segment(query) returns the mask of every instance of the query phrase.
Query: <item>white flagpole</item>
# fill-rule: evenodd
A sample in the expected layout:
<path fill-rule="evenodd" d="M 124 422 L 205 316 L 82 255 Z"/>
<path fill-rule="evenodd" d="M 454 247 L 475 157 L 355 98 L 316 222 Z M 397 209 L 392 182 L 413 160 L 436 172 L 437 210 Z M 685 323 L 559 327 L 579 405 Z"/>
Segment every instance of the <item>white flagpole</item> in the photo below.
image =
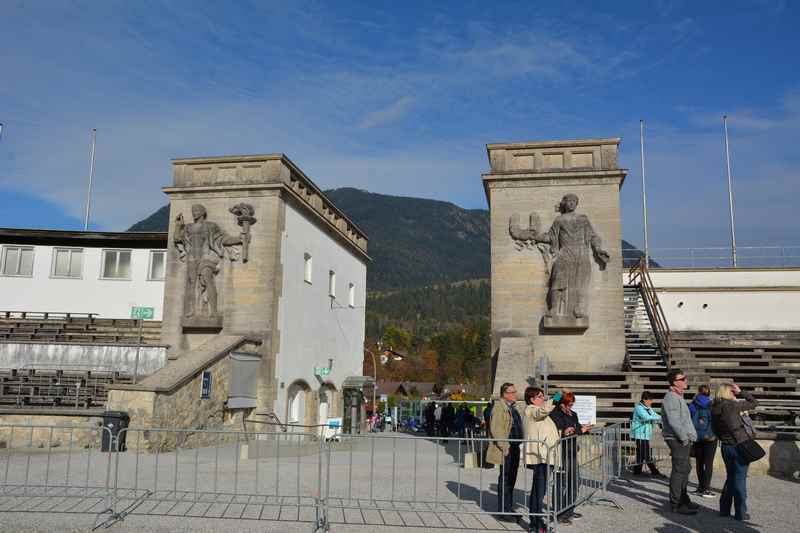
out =
<path fill-rule="evenodd" d="M 647 203 L 645 169 L 644 148 L 644 121 L 640 119 L 640 153 L 641 169 L 642 191 L 643 213 L 644 252 L 645 256 L 645 265 L 649 267 L 649 257 L 648 226 Z"/>
<path fill-rule="evenodd" d="M 730 221 L 731 244 L 732 258 L 732 265 L 735 269 L 737 266 L 737 256 L 735 232 L 735 226 L 734 203 L 732 188 L 732 182 L 730 156 L 729 142 L 727 124 L 727 115 L 723 115 L 723 122 L 727 175 L 727 181 L 729 201 Z"/>
<path fill-rule="evenodd" d="M 89 172 L 85 210 L 84 227 L 84 231 L 88 231 L 90 213 L 91 197 L 93 176 L 94 172 L 95 160 L 96 130 L 97 129 L 93 128 L 91 134 L 90 166 Z"/>

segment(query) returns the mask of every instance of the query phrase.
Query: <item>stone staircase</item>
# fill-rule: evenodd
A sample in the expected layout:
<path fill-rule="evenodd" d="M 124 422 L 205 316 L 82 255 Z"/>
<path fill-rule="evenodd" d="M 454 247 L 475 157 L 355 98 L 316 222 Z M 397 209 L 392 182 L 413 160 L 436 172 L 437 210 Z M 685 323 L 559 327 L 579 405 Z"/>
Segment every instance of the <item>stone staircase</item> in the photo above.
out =
<path fill-rule="evenodd" d="M 638 285 L 625 285 L 624 290 L 624 321 L 626 352 L 624 366 L 624 370 L 636 372 L 647 372 L 662 371 L 666 369 L 665 354 L 661 353 L 654 336 L 653 328 Z"/>

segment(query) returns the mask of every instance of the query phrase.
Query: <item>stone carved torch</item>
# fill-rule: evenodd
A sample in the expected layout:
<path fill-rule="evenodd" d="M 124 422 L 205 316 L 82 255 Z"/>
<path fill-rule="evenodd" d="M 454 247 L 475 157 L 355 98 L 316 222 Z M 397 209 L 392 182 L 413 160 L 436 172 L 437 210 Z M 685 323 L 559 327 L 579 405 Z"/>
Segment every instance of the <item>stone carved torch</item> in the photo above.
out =
<path fill-rule="evenodd" d="M 250 226 L 258 220 L 254 216 L 254 209 L 252 205 L 244 203 L 240 203 L 229 209 L 229 211 L 236 216 L 238 225 L 241 226 L 242 230 L 240 234 L 242 242 L 242 262 L 245 263 L 248 261 L 248 249 L 251 238 L 250 231 Z"/>

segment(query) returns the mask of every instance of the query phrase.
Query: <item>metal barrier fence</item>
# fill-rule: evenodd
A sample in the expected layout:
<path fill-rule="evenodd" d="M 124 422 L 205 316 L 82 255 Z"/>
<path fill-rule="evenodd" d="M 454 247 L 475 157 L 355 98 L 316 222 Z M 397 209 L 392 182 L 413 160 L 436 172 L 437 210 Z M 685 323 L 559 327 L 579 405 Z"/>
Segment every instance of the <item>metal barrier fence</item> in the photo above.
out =
<path fill-rule="evenodd" d="M 197 430 L 128 427 L 115 436 L 107 428 L 94 426 L 10 426 L 0 426 L 0 441 L 7 443 L 0 464 L 0 511 L 93 513 L 96 527 L 108 527 L 130 515 L 147 515 L 307 522 L 326 532 L 335 524 L 388 525 L 458 529 L 497 529 L 496 518 L 538 519 L 552 532 L 557 526 L 557 516 L 587 502 L 607 499 L 607 485 L 621 473 L 625 454 L 624 429 L 616 424 L 588 434 L 563 438 L 551 447 L 540 441 L 507 440 L 521 449 L 516 491 L 499 499 L 497 486 L 499 470 L 485 463 L 484 453 L 492 438 L 429 438 L 398 434 L 340 435 L 340 439 L 321 440 L 317 432 Z M 535 488 L 533 470 L 525 466 L 525 458 L 534 446 L 547 452 L 548 472 L 546 483 Z M 532 513 L 532 490 L 543 497 L 544 507 Z M 503 510 L 506 497 L 511 497 L 511 508 Z"/>
<path fill-rule="evenodd" d="M 628 472 L 638 475 L 642 473 L 645 466 L 650 470 L 651 474 L 659 472 L 658 465 L 665 463 L 669 465 L 670 458 L 669 450 L 661 434 L 660 428 L 657 423 L 635 424 L 631 420 L 615 425 L 618 429 L 619 435 L 617 440 L 619 449 L 620 465 L 617 475 L 621 476 Z M 649 433 L 650 438 L 644 438 Z"/>
<path fill-rule="evenodd" d="M 112 509 L 110 467 L 112 457 L 113 441 L 107 428 L 94 426 L 0 425 L 0 441 L 5 442 L 5 448 L 0 455 L 0 493 L 2 500 L 0 511 L 27 511 L 73 513 L 108 513 Z"/>

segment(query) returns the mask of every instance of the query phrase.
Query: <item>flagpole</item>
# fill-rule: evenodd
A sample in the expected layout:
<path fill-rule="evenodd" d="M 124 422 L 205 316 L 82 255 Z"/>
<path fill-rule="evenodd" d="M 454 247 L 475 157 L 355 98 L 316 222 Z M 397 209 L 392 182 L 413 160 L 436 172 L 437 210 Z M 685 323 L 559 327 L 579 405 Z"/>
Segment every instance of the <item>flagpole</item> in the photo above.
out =
<path fill-rule="evenodd" d="M 641 169 L 642 191 L 643 215 L 644 251 L 645 265 L 649 267 L 649 257 L 648 226 L 647 203 L 645 169 L 644 148 L 644 121 L 640 119 L 640 153 Z"/>
<path fill-rule="evenodd" d="M 727 175 L 727 181 L 729 201 L 730 225 L 731 241 L 732 265 L 735 269 L 737 266 L 737 255 L 735 231 L 734 198 L 733 200 L 732 182 L 730 156 L 729 142 L 727 124 L 727 115 L 723 115 L 723 122 Z"/>
<path fill-rule="evenodd" d="M 91 197 L 93 176 L 94 172 L 95 160 L 96 130 L 94 127 L 91 132 L 90 166 L 89 171 L 86 202 L 85 208 L 84 231 L 88 231 L 90 213 Z"/>

